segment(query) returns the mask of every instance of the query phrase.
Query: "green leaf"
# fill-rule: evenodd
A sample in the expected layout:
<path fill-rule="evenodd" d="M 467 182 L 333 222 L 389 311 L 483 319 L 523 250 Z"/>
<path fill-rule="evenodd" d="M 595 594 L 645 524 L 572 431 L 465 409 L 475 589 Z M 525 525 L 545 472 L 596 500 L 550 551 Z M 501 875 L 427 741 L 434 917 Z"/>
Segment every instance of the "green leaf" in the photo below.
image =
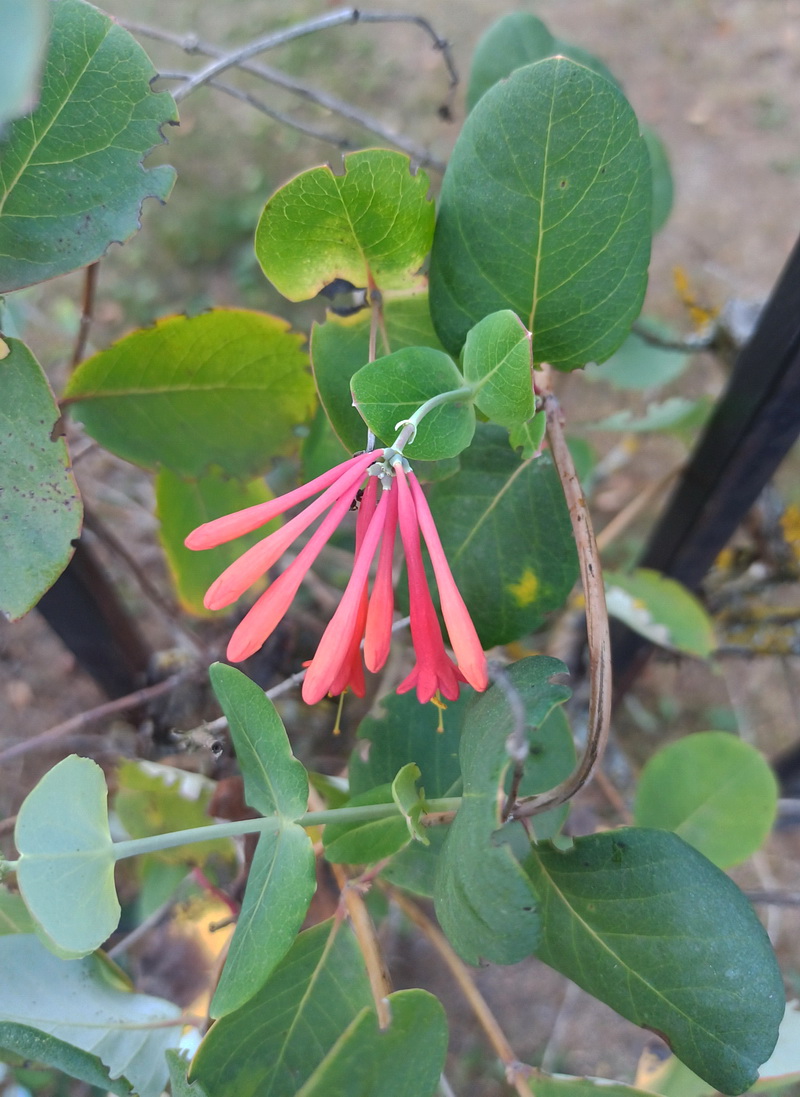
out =
<path fill-rule="evenodd" d="M 559 57 L 521 68 L 485 93 L 465 122 L 444 176 L 430 269 L 430 300 L 434 325 L 446 349 L 458 353 L 471 326 L 492 312 L 511 307 L 532 334 L 534 359 L 566 370 L 608 357 L 621 344 L 640 309 L 645 290 L 650 247 L 651 188 L 648 153 L 632 110 L 618 88 L 583 66 Z"/>
<path fill-rule="evenodd" d="M 537 1072 L 535 1085 L 537 1097 L 648 1097 L 648 1091 L 643 1088 L 637 1088 L 619 1083 L 610 1082 L 603 1078 L 593 1080 L 582 1077 L 570 1077 L 566 1076 L 552 1077 Z"/>
<path fill-rule="evenodd" d="M 132 1090 L 140 1097 L 160 1097 L 167 1077 L 164 1051 L 177 1045 L 181 1036 L 181 1010 L 171 1002 L 126 990 L 113 965 L 97 956 L 65 962 L 48 953 L 34 936 L 0 937 L 0 966 L 4 974 L 0 987 L 0 1046 L 56 1067 L 94 1085 L 110 1088 L 115 1094 L 127 1094 Z M 67 899 L 59 909 L 65 915 Z"/>
<path fill-rule="evenodd" d="M 216 578 L 248 548 L 279 527 L 281 520 L 277 519 L 251 534 L 213 549 L 198 552 L 186 549 L 184 541 L 189 532 L 205 522 L 250 506 L 268 501 L 274 497 L 261 478 L 243 483 L 225 477 L 215 470 L 194 481 L 186 481 L 163 467 L 156 477 L 156 512 L 161 522 L 160 538 L 181 605 L 186 611 L 201 616 L 213 617 L 219 615 L 204 608 L 203 597 Z"/>
<path fill-rule="evenodd" d="M 4 123 L 31 110 L 38 96 L 40 70 L 49 28 L 49 8 L 46 0 L 0 0 L 0 25 L 5 30 L 0 41 L 0 141 L 4 136 Z"/>
<path fill-rule="evenodd" d="M 542 21 L 528 12 L 512 12 L 498 19 L 480 39 L 473 55 L 467 97 L 468 109 L 472 109 L 484 93 L 497 82 L 511 75 L 513 71 L 525 65 L 559 55 L 569 58 L 583 65 L 616 84 L 615 77 L 601 61 L 583 49 L 561 39 L 554 37 Z"/>
<path fill-rule="evenodd" d="M 653 193 L 652 216 L 652 233 L 657 233 L 665 224 L 669 218 L 674 200 L 674 186 L 668 154 L 665 145 L 656 131 L 648 125 L 642 125 L 641 132 L 647 146 L 650 163 Z"/>
<path fill-rule="evenodd" d="M 584 375 L 588 380 L 602 380 L 619 390 L 643 390 L 660 387 L 669 383 L 681 375 L 690 362 L 690 354 L 658 346 L 645 340 L 636 331 L 632 331 L 617 351 L 601 365 L 591 364 L 586 368 Z M 679 338 L 678 333 L 651 317 L 640 317 L 637 326 L 664 340 L 675 340 Z"/>
<path fill-rule="evenodd" d="M 282 721 L 274 705 L 259 686 L 241 672 L 226 664 L 214 663 L 209 669 L 211 684 L 228 721 L 238 761 L 244 777 L 246 803 L 265 816 L 276 813 L 289 823 L 306 813 L 308 800 L 308 778 L 305 768 L 293 755 Z"/>
<path fill-rule="evenodd" d="M 167 1066 L 169 1070 L 170 1088 L 172 1097 L 208 1097 L 199 1083 L 189 1084 L 187 1076 L 188 1060 L 176 1051 L 171 1050 L 166 1053 Z"/>
<path fill-rule="evenodd" d="M 361 956 L 351 932 L 344 926 L 332 935 L 330 923 L 324 923 L 300 934 L 292 948 L 261 990 L 242 1008 L 216 1022 L 203 1041 L 191 1065 L 190 1076 L 212 1094 L 234 1094 L 238 1097 L 294 1097 L 354 1018 L 372 1002 Z"/>
<path fill-rule="evenodd" d="M 128 760 L 121 763 L 116 772 L 116 791 L 113 810 L 130 838 L 138 838 L 207 826 L 213 823 L 207 811 L 217 783 L 202 775 L 149 761 Z M 201 865 L 214 854 L 232 856 L 233 848 L 228 839 L 217 839 L 159 851 L 147 855 L 169 863 Z"/>
<path fill-rule="evenodd" d="M 452 359 L 446 353 L 427 347 L 409 347 L 364 365 L 350 378 L 353 401 L 368 427 L 388 446 L 393 442 L 403 421 L 409 419 L 424 403 L 440 394 L 464 387 L 464 379 Z M 475 429 L 475 414 L 471 397 L 465 396 L 462 400 L 446 402 L 430 411 L 421 421 L 413 441 L 405 447 L 404 454 L 410 459 L 433 461 L 457 456 L 470 445 Z"/>
<path fill-rule="evenodd" d="M 513 450 L 521 450 L 521 459 L 526 460 L 539 456 L 546 431 L 546 416 L 538 412 L 533 418 L 509 431 L 509 442 Z"/>
<path fill-rule="evenodd" d="M 393 993 L 386 999 L 391 1012 L 391 1023 L 387 1030 L 380 1031 L 374 1010 L 363 1011 L 352 1023 L 299 1091 L 296 1097 L 434 1097 L 446 1057 L 448 1034 L 446 1017 L 438 1000 L 426 991 L 414 989 Z"/>
<path fill-rule="evenodd" d="M 392 798 L 404 817 L 410 836 L 426 846 L 431 843 L 425 829 L 419 821 L 425 805 L 424 796 L 416 786 L 417 782 L 421 775 L 421 771 L 417 763 L 408 763 L 399 771 L 391 785 Z"/>
<path fill-rule="evenodd" d="M 322 836 L 326 859 L 332 863 L 357 864 L 372 864 L 391 856 L 408 844 L 412 837 L 402 815 L 358 823 L 333 823 L 326 825 Z M 351 807 L 378 804 L 391 804 L 393 800 L 391 783 L 385 783 L 352 797 L 344 806 Z"/>
<path fill-rule="evenodd" d="M 576 753 L 571 727 L 563 708 L 559 706 L 552 710 L 530 738 L 529 756 L 525 763 L 525 772 L 519 787 L 518 796 L 526 796 L 547 791 L 555 787 L 573 771 L 576 763 Z M 569 805 L 565 804 L 534 816 L 529 822 L 537 841 L 553 838 L 561 829 L 569 813 Z M 527 856 L 527 834 L 520 828 L 515 828 L 515 837 L 511 844 L 513 849 L 522 857 Z M 506 780 L 506 792 L 510 789 L 512 775 L 509 771 Z"/>
<path fill-rule="evenodd" d="M 313 384 L 306 371 L 307 357 L 301 349 L 303 336 L 291 332 L 286 320 L 246 310 L 218 309 L 190 318 L 178 316 L 161 320 L 152 328 L 135 332 L 81 364 L 73 375 L 64 394 L 87 430 L 101 444 L 123 458 L 153 470 L 162 464 L 178 475 L 191 478 L 204 475 L 215 465 L 232 477 L 249 478 L 264 472 L 275 455 L 289 451 L 296 443 L 295 428 L 309 418 L 313 409 Z"/>
<path fill-rule="evenodd" d="M 310 347 L 314 376 L 321 401 L 336 433 L 349 453 L 364 449 L 366 435 L 365 423 L 353 405 L 350 384 L 352 375 L 369 361 L 371 312 L 367 309 L 348 317 L 340 317 L 328 312 L 324 324 L 315 323 L 312 327 Z M 433 329 L 429 310 L 427 293 L 417 293 L 411 296 L 385 299 L 383 305 L 386 342 L 380 329 L 377 336 L 377 354 L 384 355 L 407 347 L 424 346 L 442 350 L 441 345 Z"/>
<path fill-rule="evenodd" d="M 501 830 L 501 793 L 511 761 L 505 742 L 514 729 L 514 716 L 505 691 L 495 684 L 476 700 L 467 714 L 459 752 L 464 784 L 462 805 L 450 827 L 439 858 L 434 895 L 437 918 L 454 948 L 468 963 L 477 964 L 482 960 L 506 964 L 517 962 L 531 953 L 538 939 L 539 927 L 535 896 L 529 880 L 507 843 L 511 829 L 505 835 Z M 560 661 L 546 657 L 524 659 L 509 667 L 507 675 L 525 710 L 528 735 L 540 726 L 553 708 L 569 697 L 569 688 L 551 682 L 552 677 L 567 670 Z"/>
<path fill-rule="evenodd" d="M 0 884 L 0 935 L 15 934 L 31 934 L 35 932 L 34 923 L 21 896 L 8 890 Z"/>
<path fill-rule="evenodd" d="M 466 381 L 475 387 L 475 403 L 479 410 L 491 420 L 510 429 L 519 427 L 534 415 L 533 370 L 531 336 L 514 312 L 504 309 L 486 317 L 468 332 L 463 353 L 462 364 Z"/>
<path fill-rule="evenodd" d="M 42 368 L 25 345 L 16 339 L 0 339 L 0 557 L 5 562 L 0 571 L 0 612 L 14 621 L 24 615 L 56 580 L 72 557 L 74 540 L 81 534 L 82 504 L 71 469 L 68 451 L 62 433 L 54 431 L 60 414 Z"/>
<path fill-rule="evenodd" d="M 535 847 L 526 866 L 539 898 L 543 934 L 537 952 L 540 958 L 631 1021 L 662 1034 L 677 1056 L 723 1094 L 742 1094 L 756 1079 L 758 1066 L 768 1058 L 775 1044 L 784 1004 L 782 980 L 766 933 L 743 895 L 728 877 L 675 835 L 664 831 L 627 828 L 576 839 L 573 848 L 565 854 L 545 847 Z"/>
<path fill-rule="evenodd" d="M 507 433 L 501 428 L 481 424 L 471 447 L 461 455 L 462 471 L 430 488 L 428 498 L 451 569 L 485 649 L 515 640 L 540 626 L 547 613 L 563 605 L 578 576 L 578 565 L 569 516 L 558 477 L 547 454 L 521 462 L 509 446 Z"/>
<path fill-rule="evenodd" d="M 722 869 L 745 860 L 759 848 L 771 830 L 777 811 L 778 786 L 772 769 L 755 748 L 728 732 L 709 731 L 691 734 L 661 749 L 647 762 L 640 776 L 634 810 L 636 825 L 673 831 Z"/>
<path fill-rule="evenodd" d="M 297 301 L 312 298 L 337 278 L 363 289 L 375 285 L 382 293 L 425 285 L 419 272 L 432 241 L 435 212 L 428 195 L 429 179 L 423 170 L 412 174 L 408 155 L 373 148 L 344 156 L 344 174 L 336 175 L 328 165 L 305 171 L 285 185 L 267 202 L 256 230 L 255 253 L 267 277 L 287 299 Z"/>
<path fill-rule="evenodd" d="M 243 903 L 226 962 L 210 1008 L 211 1016 L 219 1018 L 241 1007 L 258 992 L 291 947 L 303 922 L 316 887 L 315 857 L 311 840 L 303 828 L 292 823 L 260 836 L 251 867 Z"/>
<path fill-rule="evenodd" d="M 612 572 L 605 573 L 606 596 L 609 614 L 625 622 L 628 626 L 658 645 L 702 658 L 708 657 L 716 647 L 712 621 L 696 597 L 682 584 L 652 569 L 637 568 L 627 574 Z"/>
<path fill-rule="evenodd" d="M 119 924 L 120 910 L 114 883 L 114 855 L 107 814 L 107 789 L 102 769 L 92 760 L 70 755 L 47 772 L 25 799 L 19 811 L 15 828 L 15 843 L 20 855 L 17 871 L 18 885 L 39 933 L 49 948 L 62 958 L 80 957 L 100 947 Z"/>
<path fill-rule="evenodd" d="M 130 34 L 108 16 L 82 0 L 62 0 L 50 6 L 52 25 L 39 103 L 33 113 L 10 124 L 4 145 L 0 173 L 0 293 L 48 279 L 100 259 L 112 242 L 125 242 L 139 227 L 140 208 L 147 196 L 166 201 L 174 182 L 176 172 L 166 165 L 143 170 L 142 159 L 151 148 L 162 142 L 161 127 L 177 120 L 174 102 L 168 92 L 154 94 L 149 86 L 156 73 L 146 53 Z"/>
<path fill-rule="evenodd" d="M 320 404 L 309 427 L 309 432 L 301 446 L 302 482 L 309 482 L 349 457 L 352 451 L 346 449 L 334 431 L 324 407 Z M 362 435 L 361 446 L 363 447 L 365 435 L 361 424 Z"/>

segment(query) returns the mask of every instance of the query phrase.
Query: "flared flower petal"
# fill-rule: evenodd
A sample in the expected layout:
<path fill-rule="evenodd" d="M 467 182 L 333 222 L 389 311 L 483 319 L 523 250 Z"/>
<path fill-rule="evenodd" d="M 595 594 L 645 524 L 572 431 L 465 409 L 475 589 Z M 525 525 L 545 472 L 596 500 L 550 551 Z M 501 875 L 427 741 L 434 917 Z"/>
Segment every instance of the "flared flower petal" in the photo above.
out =
<path fill-rule="evenodd" d="M 298 590 L 303 578 L 330 537 L 351 507 L 351 498 L 348 493 L 338 499 L 315 532 L 293 562 L 269 587 L 254 604 L 234 631 L 227 649 L 227 658 L 232 662 L 242 661 L 258 650 L 273 631 L 287 611 Z"/>
<path fill-rule="evenodd" d="M 348 507 L 364 474 L 364 461 L 354 463 L 308 507 L 285 525 L 246 551 L 223 572 L 206 592 L 203 603 L 209 610 L 218 610 L 235 602 L 250 586 L 276 563 L 294 541 L 316 519 L 339 498 L 345 495 L 349 496 Z"/>
<path fill-rule="evenodd" d="M 464 680 L 446 653 L 428 585 L 422 557 L 416 508 L 403 468 L 397 466 L 395 483 L 398 493 L 398 509 L 400 532 L 407 564 L 411 631 L 416 663 L 411 673 L 396 689 L 399 694 L 415 688 L 420 702 L 427 703 L 439 692 L 448 700 L 456 700 L 459 694 L 459 682 Z"/>
<path fill-rule="evenodd" d="M 394 605 L 393 582 L 393 572 L 394 552 L 398 519 L 397 490 L 389 490 L 388 494 L 387 514 L 383 531 L 379 559 L 373 587 L 369 599 L 364 641 L 364 661 L 369 671 L 375 673 L 385 665 L 391 646 Z"/>
<path fill-rule="evenodd" d="M 191 532 L 185 539 L 185 546 L 193 550 L 200 550 L 213 548 L 259 528 L 295 506 L 335 483 L 352 468 L 360 467 L 363 471 L 373 462 L 382 456 L 383 451 L 379 450 L 368 454 L 359 454 L 343 462 L 307 483 L 273 500 L 246 508 L 203 524 Z"/>
<path fill-rule="evenodd" d="M 408 477 L 420 528 L 430 556 L 438 588 L 442 613 L 458 668 L 468 683 L 479 691 L 486 690 L 488 683 L 487 661 L 471 618 L 450 570 L 427 500 L 413 472 Z"/>
<path fill-rule="evenodd" d="M 368 580 L 369 570 L 383 530 L 388 504 L 387 493 L 384 493 L 373 514 L 356 558 L 353 571 L 341 601 L 326 629 L 304 679 L 302 690 L 303 701 L 310 704 L 318 702 L 332 690 L 344 668 L 350 673 L 354 642 L 360 644 L 366 616 L 362 609 L 363 598 Z M 358 633 L 359 621 L 362 632 Z"/>

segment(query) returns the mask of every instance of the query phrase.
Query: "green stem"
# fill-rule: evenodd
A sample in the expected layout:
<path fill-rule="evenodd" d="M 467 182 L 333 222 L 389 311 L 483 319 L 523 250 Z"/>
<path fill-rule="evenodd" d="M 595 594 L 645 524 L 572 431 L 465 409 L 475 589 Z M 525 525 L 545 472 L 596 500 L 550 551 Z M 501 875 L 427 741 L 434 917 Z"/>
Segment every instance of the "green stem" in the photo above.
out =
<path fill-rule="evenodd" d="M 459 388 L 440 393 L 426 401 L 409 419 L 402 421 L 402 429 L 390 449 L 385 455 L 385 459 L 390 457 L 394 453 L 402 455 L 404 447 L 413 441 L 419 424 L 426 415 L 437 407 L 449 402 L 453 402 L 474 394 L 473 386 L 463 386 Z"/>
<path fill-rule="evenodd" d="M 240 836 L 249 833 L 261 833 L 280 828 L 282 821 L 278 815 L 253 819 L 233 821 L 113 843 L 113 855 L 116 860 L 193 843 Z M 327 810 L 307 813 L 298 818 L 295 822 L 302 827 L 308 827 L 333 823 L 357 823 L 392 817 L 402 813 L 395 803 Z M 442 798 L 425 801 L 429 813 L 437 813 L 457 811 L 461 804 L 461 798 Z M 15 863 L 8 863 L 9 870 L 16 867 Z"/>

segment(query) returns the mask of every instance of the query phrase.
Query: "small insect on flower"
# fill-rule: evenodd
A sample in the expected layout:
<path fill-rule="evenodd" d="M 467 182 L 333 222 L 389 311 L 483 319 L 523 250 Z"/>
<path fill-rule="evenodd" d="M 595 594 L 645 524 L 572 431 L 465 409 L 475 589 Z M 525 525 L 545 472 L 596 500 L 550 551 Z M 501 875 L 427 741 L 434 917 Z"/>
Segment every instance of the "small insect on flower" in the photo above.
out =
<path fill-rule="evenodd" d="M 393 561 L 397 526 L 407 561 L 411 635 L 416 657 L 416 667 L 398 687 L 400 694 L 415 688 L 420 702 L 428 702 L 439 693 L 450 701 L 458 697 L 460 684 L 465 682 L 480 691 L 488 685 L 486 659 L 472 621 L 453 579 L 425 496 L 407 461 L 397 451 L 381 449 L 352 457 L 312 481 L 276 499 L 209 522 L 191 532 L 185 542 L 189 549 L 209 549 L 255 530 L 296 505 L 317 496 L 302 512 L 251 548 L 225 570 L 207 591 L 203 604 L 214 611 L 232 604 L 279 560 L 295 539 L 321 517 L 320 524 L 291 564 L 258 599 L 234 631 L 226 653 L 231 662 L 242 661 L 258 650 L 283 618 L 310 567 L 349 510 L 358 510 L 354 567 L 341 600 L 322 637 L 305 676 L 301 695 L 308 704 L 348 690 L 365 695 L 364 664 L 371 673 L 381 670 L 389 655 L 394 610 Z M 428 549 L 439 592 L 441 607 L 455 661 L 446 652 L 423 563 L 420 532 Z M 370 591 L 370 573 L 377 554 L 378 559 Z"/>

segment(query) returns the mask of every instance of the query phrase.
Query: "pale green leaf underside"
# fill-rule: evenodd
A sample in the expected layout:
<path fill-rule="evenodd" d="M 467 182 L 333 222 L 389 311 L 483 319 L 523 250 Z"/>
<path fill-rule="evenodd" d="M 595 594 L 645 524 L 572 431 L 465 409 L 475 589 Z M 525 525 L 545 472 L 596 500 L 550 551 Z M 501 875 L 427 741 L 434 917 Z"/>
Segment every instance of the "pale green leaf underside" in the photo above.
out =
<path fill-rule="evenodd" d="M 17 875 L 20 890 L 44 940 L 53 951 L 65 958 L 83 956 L 100 947 L 117 926 L 121 912 L 114 884 L 114 856 L 107 815 L 107 790 L 103 770 L 93 761 L 72 754 L 47 772 L 25 799 L 19 811 L 15 828 L 15 843 L 20 854 Z"/>
<path fill-rule="evenodd" d="M 38 94 L 39 70 L 46 45 L 49 26 L 49 6 L 46 0 L 0 0 L 0 24 L 3 28 L 3 34 L 0 38 L 0 139 L 6 122 L 32 109 Z"/>
<path fill-rule="evenodd" d="M 430 281 L 431 310 L 437 332 L 448 351 L 459 352 L 472 325 L 494 311 L 512 309 L 532 333 L 534 358 L 567 370 L 606 358 L 620 345 L 640 308 L 645 289 L 650 247 L 650 178 L 648 154 L 633 112 L 618 88 L 587 68 L 561 57 L 522 67 L 484 94 L 466 121 L 445 174 L 431 260 Z"/>
<path fill-rule="evenodd" d="M 70 1045 L 99 1059 L 111 1079 L 123 1080 L 112 1088 L 114 1093 L 128 1093 L 130 1086 L 141 1097 L 160 1097 L 168 1074 L 164 1053 L 178 1044 L 181 1035 L 180 1008 L 165 1000 L 124 990 L 101 958 L 93 956 L 64 962 L 51 955 L 34 936 L 0 937 L 0 967 L 4 973 L 0 986 L 0 1046 L 13 1046 L 11 1039 L 28 1041 L 26 1053 L 69 1071 L 91 1067 L 91 1062 L 80 1056 L 70 1056 L 69 1049 L 58 1045 Z M 17 1024 L 39 1032 L 38 1046 L 28 1033 L 12 1032 Z M 94 1075 L 92 1084 L 103 1084 Z"/>
<path fill-rule="evenodd" d="M 652 569 L 637 568 L 629 573 L 606 572 L 605 579 L 609 613 L 620 619 L 653 642 L 665 647 L 703 658 L 709 656 L 716 647 L 713 625 L 709 615 L 696 597 L 682 584 Z"/>
<path fill-rule="evenodd" d="M 0 560 L 0 612 L 15 620 L 24 615 L 56 580 L 73 554 L 73 542 L 80 534 L 83 510 L 64 437 L 51 438 L 51 433 L 59 417 L 59 412 L 46 378 L 39 364 L 25 345 L 17 339 L 0 340 Z"/>
<path fill-rule="evenodd" d="M 52 29 L 43 72 L 40 102 L 32 114 L 11 122 L 0 160 L 0 293 L 53 277 L 101 258 L 112 241 L 123 242 L 138 229 L 141 204 L 147 196 L 167 200 L 176 172 L 166 165 L 144 170 L 141 161 L 147 152 L 162 141 L 161 126 L 176 119 L 175 105 L 168 92 L 154 94 L 149 85 L 156 73 L 143 49 L 128 32 L 95 7 L 80 0 L 63 0 L 51 5 Z"/>

